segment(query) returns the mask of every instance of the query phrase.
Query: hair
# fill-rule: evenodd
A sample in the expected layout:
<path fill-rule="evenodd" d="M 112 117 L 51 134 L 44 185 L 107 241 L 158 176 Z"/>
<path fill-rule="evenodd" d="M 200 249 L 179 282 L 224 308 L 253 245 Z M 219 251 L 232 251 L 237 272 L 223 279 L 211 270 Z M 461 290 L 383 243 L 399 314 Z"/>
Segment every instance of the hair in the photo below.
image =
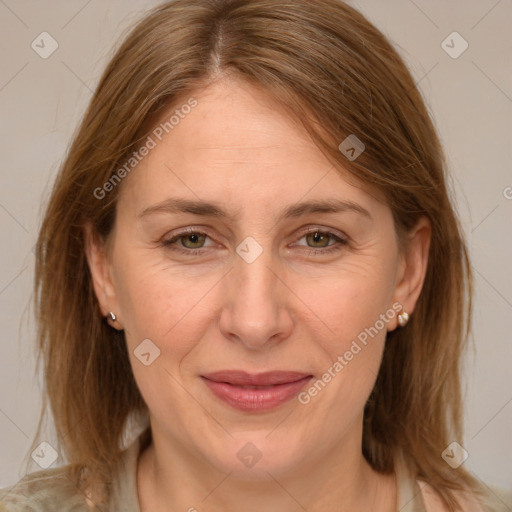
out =
<path fill-rule="evenodd" d="M 131 30 L 105 69 L 56 179 L 37 240 L 35 293 L 39 358 L 43 360 L 45 397 L 37 431 L 39 435 L 48 399 L 61 450 L 67 458 L 70 474 L 78 483 L 85 473 L 108 489 L 117 471 L 123 433 L 132 414 L 147 417 L 147 407 L 133 378 L 123 332 L 115 331 L 102 319 L 86 258 L 84 225 L 92 225 L 99 240 L 107 241 L 115 221 L 116 203 L 121 186 L 115 186 L 99 200 L 96 193 L 134 153 L 148 134 L 149 122 L 181 99 L 225 76 L 241 79 L 275 99 L 296 122 L 300 123 L 333 165 L 383 193 L 392 212 L 397 233 L 403 241 L 422 215 L 431 220 L 432 232 L 425 282 L 408 326 L 388 333 L 380 371 L 364 412 L 362 452 L 373 469 L 381 473 L 393 472 L 395 454 L 401 453 L 409 469 L 436 490 L 450 511 L 458 509 L 456 491 L 466 489 L 479 493 L 478 481 L 465 468 L 450 469 L 440 455 L 451 441 L 462 439 L 461 359 L 467 343 L 470 326 L 472 280 L 466 247 L 448 190 L 444 154 L 425 104 L 404 61 L 383 34 L 355 9 L 338 0 L 175 0 L 154 8 Z M 365 151 L 352 162 L 337 147 L 351 133 L 364 142 Z"/>

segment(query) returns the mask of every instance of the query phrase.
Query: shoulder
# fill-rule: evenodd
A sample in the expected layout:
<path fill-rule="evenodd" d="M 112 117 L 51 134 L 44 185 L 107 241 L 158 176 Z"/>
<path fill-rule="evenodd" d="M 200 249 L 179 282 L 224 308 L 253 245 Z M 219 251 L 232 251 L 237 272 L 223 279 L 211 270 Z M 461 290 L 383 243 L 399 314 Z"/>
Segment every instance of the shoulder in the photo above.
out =
<path fill-rule="evenodd" d="M 453 493 L 459 503 L 461 508 L 465 512 L 506 512 L 510 511 L 509 505 L 512 505 L 511 500 L 511 493 L 501 489 L 491 488 L 488 487 L 488 495 L 480 499 L 472 493 L 468 491 L 458 491 Z M 418 480 L 417 483 L 420 488 L 426 512 L 444 512 L 448 510 L 442 501 L 438 493 L 426 482 Z"/>
<path fill-rule="evenodd" d="M 66 466 L 61 466 L 28 474 L 12 486 L 0 489 L 0 512 L 39 512 L 51 510 L 55 512 L 66 511 L 78 512 L 91 510 L 84 495 L 67 475 Z"/>
<path fill-rule="evenodd" d="M 68 475 L 69 466 L 61 466 L 28 474 L 12 486 L 0 489 L 0 512 L 87 512 L 100 510 L 99 505 L 88 499 Z M 150 439 L 150 430 L 148 428 L 134 439 L 131 443 L 122 453 L 119 469 L 113 481 L 111 501 L 105 510 L 113 510 L 127 512 L 140 512 L 138 502 L 136 478 L 137 461 L 140 449 L 146 447 Z"/>

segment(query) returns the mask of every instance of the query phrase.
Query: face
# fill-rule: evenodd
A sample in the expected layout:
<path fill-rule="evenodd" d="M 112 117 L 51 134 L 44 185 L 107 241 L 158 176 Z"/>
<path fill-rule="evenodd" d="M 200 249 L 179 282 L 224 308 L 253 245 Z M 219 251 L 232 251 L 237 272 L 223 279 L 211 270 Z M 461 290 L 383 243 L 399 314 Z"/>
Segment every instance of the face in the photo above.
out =
<path fill-rule="evenodd" d="M 333 168 L 305 133 L 262 93 L 241 82 L 223 80 L 193 96 L 197 103 L 185 116 L 150 151 L 122 182 L 115 226 L 105 252 L 99 247 L 89 247 L 89 259 L 101 308 L 117 313 L 116 328 L 124 328 L 134 376 L 149 409 L 154 438 L 225 472 L 235 472 L 246 478 L 259 478 L 267 471 L 276 476 L 338 454 L 360 453 L 362 412 L 377 376 L 387 331 L 397 327 L 397 314 L 403 309 L 411 313 L 421 284 L 426 243 L 416 243 L 407 257 L 399 252 L 391 211 L 381 196 L 358 183 L 342 170 Z"/>

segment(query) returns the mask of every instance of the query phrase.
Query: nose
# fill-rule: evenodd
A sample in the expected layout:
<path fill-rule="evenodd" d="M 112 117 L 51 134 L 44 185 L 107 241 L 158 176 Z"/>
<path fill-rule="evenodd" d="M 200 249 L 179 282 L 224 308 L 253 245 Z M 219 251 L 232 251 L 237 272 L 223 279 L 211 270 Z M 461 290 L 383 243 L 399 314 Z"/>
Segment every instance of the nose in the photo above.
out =
<path fill-rule="evenodd" d="M 289 337 L 293 328 L 293 320 L 290 310 L 290 292 L 285 285 L 273 265 L 270 251 L 264 251 L 253 263 L 248 263 L 239 256 L 235 256 L 234 267 L 228 274 L 222 284 L 223 301 L 220 319 L 220 329 L 223 335 L 228 339 L 242 343 L 250 350 L 258 350 L 275 344 Z"/>

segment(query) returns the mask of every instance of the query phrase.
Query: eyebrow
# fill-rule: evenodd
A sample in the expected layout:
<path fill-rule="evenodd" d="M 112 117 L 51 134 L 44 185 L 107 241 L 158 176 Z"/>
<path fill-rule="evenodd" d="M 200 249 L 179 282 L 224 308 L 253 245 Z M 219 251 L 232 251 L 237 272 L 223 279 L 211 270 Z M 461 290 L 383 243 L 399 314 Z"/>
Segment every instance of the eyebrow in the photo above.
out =
<path fill-rule="evenodd" d="M 183 198 L 169 198 L 162 202 L 144 209 L 137 217 L 143 218 L 155 213 L 188 213 L 201 216 L 223 219 L 234 220 L 241 210 L 238 210 L 230 214 L 219 204 L 207 202 L 199 200 L 191 200 Z M 372 217 L 369 211 L 357 203 L 350 201 L 331 198 L 332 199 L 309 201 L 290 205 L 283 210 L 277 217 L 276 222 L 289 218 L 294 218 L 313 213 L 332 213 L 349 212 L 356 213 L 372 220 Z"/>

